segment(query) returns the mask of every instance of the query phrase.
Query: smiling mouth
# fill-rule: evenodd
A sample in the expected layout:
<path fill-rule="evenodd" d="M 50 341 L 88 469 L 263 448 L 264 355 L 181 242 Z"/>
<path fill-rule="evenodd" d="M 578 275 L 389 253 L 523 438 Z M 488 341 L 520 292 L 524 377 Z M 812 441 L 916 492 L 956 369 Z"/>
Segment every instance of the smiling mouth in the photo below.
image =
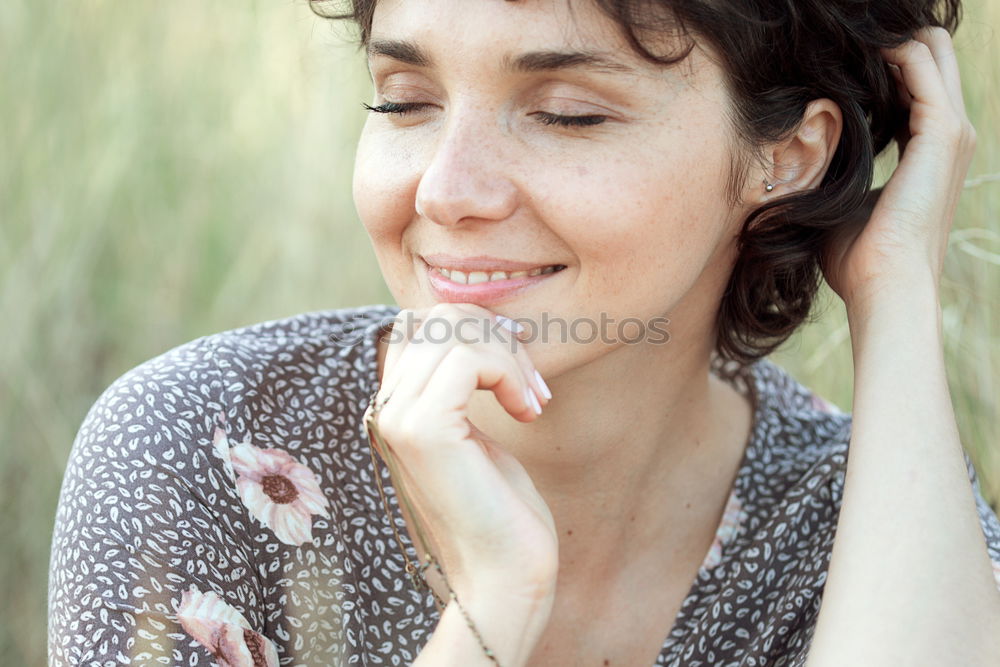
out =
<path fill-rule="evenodd" d="M 556 264 L 555 265 L 541 266 L 529 270 L 513 271 L 464 271 L 456 269 L 450 269 L 443 267 L 431 267 L 432 271 L 436 272 L 456 284 L 466 284 L 470 285 L 544 275 L 557 272 L 565 269 L 566 265 Z"/>

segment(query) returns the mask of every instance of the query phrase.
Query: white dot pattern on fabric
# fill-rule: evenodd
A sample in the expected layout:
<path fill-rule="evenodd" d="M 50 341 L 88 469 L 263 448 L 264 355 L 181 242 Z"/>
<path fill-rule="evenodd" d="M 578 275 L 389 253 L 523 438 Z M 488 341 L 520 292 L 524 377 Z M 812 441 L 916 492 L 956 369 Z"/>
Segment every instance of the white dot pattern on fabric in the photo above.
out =
<path fill-rule="evenodd" d="M 382 508 L 360 418 L 378 382 L 375 337 L 399 310 L 389 305 L 301 314 L 200 338 L 141 364 L 114 382 L 97 400 L 82 423 L 72 449 L 56 517 L 49 585 L 49 656 L 53 665 L 210 665 L 260 667 L 279 665 L 406 665 L 415 659 L 439 620 L 432 596 L 415 591 L 404 573 L 402 553 Z M 808 390 L 766 358 L 742 372 L 713 369 L 754 400 L 754 426 L 714 541 L 665 639 L 656 666 L 804 665 L 819 607 L 842 497 L 851 418 Z M 969 457 L 965 457 L 979 515 L 1000 587 L 1000 522 L 983 499 Z M 406 551 L 415 558 L 386 468 L 380 472 Z"/>

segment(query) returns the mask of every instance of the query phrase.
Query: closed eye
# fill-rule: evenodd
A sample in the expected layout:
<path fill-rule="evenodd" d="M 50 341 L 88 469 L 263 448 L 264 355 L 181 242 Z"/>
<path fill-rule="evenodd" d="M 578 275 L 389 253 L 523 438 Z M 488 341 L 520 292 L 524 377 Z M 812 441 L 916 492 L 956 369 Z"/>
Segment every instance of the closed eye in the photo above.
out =
<path fill-rule="evenodd" d="M 598 125 L 605 122 L 608 117 L 601 115 L 583 115 L 575 116 L 554 114 L 542 111 L 529 114 L 537 117 L 543 125 L 555 125 L 565 127 L 585 127 Z M 362 102 L 363 107 L 371 112 L 386 114 L 403 114 L 417 110 L 427 105 L 423 103 L 404 103 L 388 102 L 375 106 Z"/>
<path fill-rule="evenodd" d="M 607 116 L 597 115 L 590 115 L 570 116 L 553 114 L 546 112 L 537 112 L 531 115 L 537 116 L 542 123 L 548 125 L 558 125 L 568 127 L 581 127 L 592 126 L 600 124 L 607 120 Z"/>
<path fill-rule="evenodd" d="M 387 114 L 403 114 L 427 105 L 420 103 L 403 103 L 387 102 L 377 106 L 372 106 L 362 102 L 364 108 L 371 112 Z"/>

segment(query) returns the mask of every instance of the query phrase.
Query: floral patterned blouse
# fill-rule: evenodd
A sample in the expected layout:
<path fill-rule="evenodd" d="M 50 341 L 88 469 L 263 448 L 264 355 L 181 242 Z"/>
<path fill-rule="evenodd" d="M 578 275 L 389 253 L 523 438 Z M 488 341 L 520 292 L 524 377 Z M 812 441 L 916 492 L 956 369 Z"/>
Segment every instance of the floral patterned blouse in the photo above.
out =
<path fill-rule="evenodd" d="M 279 665 L 401 665 L 413 662 L 440 618 L 430 593 L 416 591 L 403 572 L 404 561 L 380 501 L 361 418 L 377 382 L 376 337 L 399 310 L 389 305 L 303 314 L 200 338 L 141 364 L 114 382 L 96 401 L 79 429 L 66 471 L 55 524 L 49 587 L 49 656 L 53 665 L 206 665 L 268 667 Z M 825 581 L 843 489 L 851 418 L 808 390 L 766 358 L 744 370 L 712 369 L 754 401 L 754 426 L 715 538 L 663 643 L 656 665 L 802 665 L 809 647 Z M 1000 586 L 1000 521 L 981 497 L 973 466 L 965 457 L 981 523 Z M 385 466 L 379 468 L 406 551 L 415 559 Z"/>

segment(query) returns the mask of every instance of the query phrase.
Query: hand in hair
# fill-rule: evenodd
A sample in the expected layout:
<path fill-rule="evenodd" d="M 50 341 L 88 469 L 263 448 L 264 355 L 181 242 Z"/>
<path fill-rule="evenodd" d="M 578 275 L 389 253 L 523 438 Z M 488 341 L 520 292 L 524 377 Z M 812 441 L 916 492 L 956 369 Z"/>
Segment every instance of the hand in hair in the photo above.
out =
<path fill-rule="evenodd" d="M 948 237 L 967 171 L 975 148 L 976 136 L 965 110 L 955 52 L 949 32 L 941 28 L 924 28 L 917 32 L 912 40 L 896 48 L 883 50 L 884 57 L 893 67 L 901 99 L 910 111 L 908 130 L 896 139 L 900 149 L 900 162 L 882 191 L 875 191 L 854 225 L 846 225 L 828 247 L 823 265 L 824 276 L 834 291 L 844 299 L 849 308 L 863 304 L 877 293 L 901 284 L 929 284 L 937 291 L 942 272 Z"/>

